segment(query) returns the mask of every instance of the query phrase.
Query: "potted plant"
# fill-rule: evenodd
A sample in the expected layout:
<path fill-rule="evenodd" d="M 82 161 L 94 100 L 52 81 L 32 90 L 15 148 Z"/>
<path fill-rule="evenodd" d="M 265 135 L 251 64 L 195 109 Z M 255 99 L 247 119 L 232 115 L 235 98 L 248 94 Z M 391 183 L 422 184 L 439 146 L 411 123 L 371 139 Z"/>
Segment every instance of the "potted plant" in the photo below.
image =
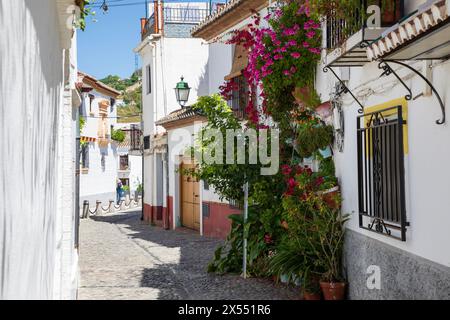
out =
<path fill-rule="evenodd" d="M 284 237 L 270 261 L 270 271 L 277 276 L 282 275 L 285 279 L 284 283 L 291 283 L 300 284 L 302 288 L 302 295 L 304 300 L 321 300 L 321 293 L 319 284 L 320 274 L 311 270 L 311 266 L 314 265 L 314 261 L 315 257 L 308 254 L 307 250 L 308 246 L 304 242 L 305 239 L 290 232 L 289 234 Z"/>
<path fill-rule="evenodd" d="M 295 149 L 301 158 L 308 158 L 312 156 L 317 150 L 326 148 L 328 146 L 333 142 L 333 130 L 332 126 L 326 125 L 319 122 L 310 121 L 308 122 L 299 123 L 297 127 L 297 137 L 295 141 Z"/>
<path fill-rule="evenodd" d="M 317 245 L 314 250 L 316 253 L 319 261 L 325 271 L 322 275 L 320 285 L 325 300 L 343 300 L 345 297 L 346 283 L 342 275 L 342 259 L 344 241 L 345 229 L 344 225 L 350 216 L 342 215 L 338 209 L 332 208 L 327 205 L 324 205 L 319 207 L 312 220 L 318 237 Z"/>

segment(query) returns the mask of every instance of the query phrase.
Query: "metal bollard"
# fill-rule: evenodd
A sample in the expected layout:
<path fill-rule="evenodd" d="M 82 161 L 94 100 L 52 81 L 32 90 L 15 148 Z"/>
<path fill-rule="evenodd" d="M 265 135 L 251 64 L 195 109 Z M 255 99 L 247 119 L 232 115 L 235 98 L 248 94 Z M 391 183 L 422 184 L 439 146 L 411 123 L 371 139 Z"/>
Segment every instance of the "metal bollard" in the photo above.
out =
<path fill-rule="evenodd" d="M 89 217 L 89 202 L 90 201 L 86 200 L 83 202 L 83 206 L 82 219 L 85 219 Z"/>
<path fill-rule="evenodd" d="M 97 199 L 96 204 L 95 215 L 100 215 L 102 214 L 102 210 L 101 206 L 102 202 L 98 200 Z"/>

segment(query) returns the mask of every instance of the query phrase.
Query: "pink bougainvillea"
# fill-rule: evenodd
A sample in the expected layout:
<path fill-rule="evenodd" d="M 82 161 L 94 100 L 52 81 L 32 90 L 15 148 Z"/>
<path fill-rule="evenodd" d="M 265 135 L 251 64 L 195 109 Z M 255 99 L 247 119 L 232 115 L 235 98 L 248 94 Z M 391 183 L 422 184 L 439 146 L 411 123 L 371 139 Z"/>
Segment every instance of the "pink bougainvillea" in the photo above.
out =
<path fill-rule="evenodd" d="M 248 50 L 248 64 L 243 73 L 250 87 L 248 103 L 245 111 L 248 119 L 251 124 L 258 126 L 263 114 L 270 115 L 277 111 L 266 102 L 276 90 L 283 90 L 292 86 L 298 86 L 302 87 L 308 84 L 313 77 L 313 66 L 318 62 L 321 51 L 320 47 L 320 24 L 316 18 L 311 17 L 308 2 L 304 3 L 293 1 L 287 3 L 272 13 L 267 14 L 263 19 L 269 23 L 269 27 L 261 27 L 261 16 L 254 11 L 253 19 L 245 29 L 233 31 L 231 39 L 226 43 L 240 45 Z M 229 98 L 232 91 L 236 89 L 235 85 L 231 80 L 221 86 L 221 92 L 225 98 Z M 258 109 L 254 97 L 259 95 L 262 106 Z"/>

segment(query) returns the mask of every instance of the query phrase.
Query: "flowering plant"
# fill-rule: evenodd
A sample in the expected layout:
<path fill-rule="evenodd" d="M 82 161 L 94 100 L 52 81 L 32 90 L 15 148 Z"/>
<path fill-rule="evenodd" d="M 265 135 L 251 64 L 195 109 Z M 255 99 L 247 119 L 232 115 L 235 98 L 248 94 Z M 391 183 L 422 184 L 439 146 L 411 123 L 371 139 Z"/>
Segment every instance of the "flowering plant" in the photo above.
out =
<path fill-rule="evenodd" d="M 248 50 L 248 65 L 243 73 L 249 85 L 249 97 L 246 112 L 250 124 L 259 125 L 262 117 L 261 112 L 265 115 L 270 115 L 279 125 L 288 124 L 283 119 L 289 118 L 292 110 L 296 108 L 295 100 L 292 95 L 293 89 L 297 87 L 312 86 L 317 63 L 320 59 L 321 27 L 316 16 L 310 14 L 308 1 L 286 1 L 280 8 L 262 18 L 256 13 L 254 14 L 252 23 L 248 24 L 247 28 L 233 31 L 232 38 L 226 43 L 240 45 Z M 236 89 L 236 84 L 230 79 L 221 88 L 221 93 L 228 100 L 231 92 Z M 258 110 L 255 100 L 256 95 L 262 99 L 262 109 Z M 266 20 L 269 27 L 260 27 L 262 19 Z M 255 94 L 259 87 L 259 93 Z"/>
<path fill-rule="evenodd" d="M 298 1 L 292 1 L 263 18 L 268 21 L 270 28 L 261 28 L 255 35 L 255 45 L 249 56 L 249 64 L 247 70 L 256 81 L 262 81 L 265 96 L 278 96 L 280 92 L 292 91 L 296 87 L 312 86 L 317 63 L 319 60 L 321 51 L 320 46 L 321 26 L 317 18 L 311 16 L 309 6 Z"/>

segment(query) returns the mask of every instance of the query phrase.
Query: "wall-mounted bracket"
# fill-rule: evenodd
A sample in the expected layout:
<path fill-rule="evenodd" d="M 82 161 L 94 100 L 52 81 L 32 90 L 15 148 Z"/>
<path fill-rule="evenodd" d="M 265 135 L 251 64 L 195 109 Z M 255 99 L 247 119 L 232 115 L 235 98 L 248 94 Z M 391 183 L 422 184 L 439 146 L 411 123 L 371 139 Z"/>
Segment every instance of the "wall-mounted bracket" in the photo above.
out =
<path fill-rule="evenodd" d="M 446 122 L 446 115 L 445 106 L 442 99 L 437 91 L 434 87 L 432 83 L 419 71 L 415 69 L 409 65 L 399 61 L 393 60 L 380 60 L 379 65 L 378 64 L 379 69 L 383 69 L 383 72 L 381 76 L 387 76 L 391 74 L 394 74 L 404 87 L 407 89 L 408 93 L 405 97 L 406 100 L 412 100 L 412 93 L 411 89 L 407 86 L 397 73 L 390 67 L 388 63 L 394 63 L 405 67 L 410 70 L 416 74 L 426 82 L 436 96 L 440 105 L 441 110 L 442 114 L 442 119 L 436 120 L 436 124 L 441 125 Z"/>
<path fill-rule="evenodd" d="M 337 98 L 343 94 L 345 94 L 349 93 L 358 104 L 360 107 L 360 109 L 358 109 L 358 113 L 362 114 L 364 111 L 364 107 L 361 103 L 355 96 L 341 79 L 337 75 L 335 71 L 330 66 L 326 66 L 323 68 L 323 72 L 326 73 L 330 70 L 336 78 L 337 78 L 341 85 L 341 89 L 337 92 L 336 93 Z"/>
<path fill-rule="evenodd" d="M 405 88 L 408 92 L 408 93 L 409 94 L 405 95 L 405 99 L 409 101 L 412 99 L 412 92 L 411 90 L 405 83 L 401 78 L 390 66 L 386 61 L 383 60 L 379 62 L 378 67 L 378 68 L 383 70 L 383 72 L 380 76 L 380 78 L 384 76 L 388 76 L 392 74 L 394 75 Z"/>

